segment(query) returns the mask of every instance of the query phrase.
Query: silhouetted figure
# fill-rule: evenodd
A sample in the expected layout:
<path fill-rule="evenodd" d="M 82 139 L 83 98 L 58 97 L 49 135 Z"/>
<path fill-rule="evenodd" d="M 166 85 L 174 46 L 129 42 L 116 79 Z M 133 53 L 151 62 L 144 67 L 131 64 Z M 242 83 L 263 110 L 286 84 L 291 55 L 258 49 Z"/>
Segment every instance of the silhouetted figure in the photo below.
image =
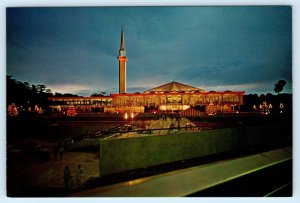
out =
<path fill-rule="evenodd" d="M 64 171 L 64 175 L 63 175 L 65 186 L 65 191 L 68 192 L 70 191 L 70 185 L 71 173 L 68 165 L 66 165 Z"/>
<path fill-rule="evenodd" d="M 83 171 L 80 164 L 79 166 L 78 164 L 78 167 L 76 173 L 76 179 L 78 190 L 81 190 L 82 188 L 82 181 L 81 183 Z"/>
<path fill-rule="evenodd" d="M 59 154 L 60 156 L 60 160 L 64 159 L 63 158 L 64 151 L 64 147 L 62 143 L 60 143 L 58 149 Z"/>

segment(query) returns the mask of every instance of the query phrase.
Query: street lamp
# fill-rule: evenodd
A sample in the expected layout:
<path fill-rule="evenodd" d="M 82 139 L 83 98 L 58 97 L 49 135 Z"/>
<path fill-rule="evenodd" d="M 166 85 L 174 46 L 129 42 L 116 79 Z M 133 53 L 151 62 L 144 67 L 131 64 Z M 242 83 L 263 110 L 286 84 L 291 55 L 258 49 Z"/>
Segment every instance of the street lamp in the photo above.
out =
<path fill-rule="evenodd" d="M 127 124 L 127 122 L 128 116 L 127 111 L 124 116 L 124 117 L 126 121 Z"/>
<path fill-rule="evenodd" d="M 125 120 L 125 125 L 124 126 L 126 130 L 127 132 L 128 130 L 128 126 L 127 122 L 128 116 L 127 111 L 124 116 Z"/>
<path fill-rule="evenodd" d="M 133 126 L 134 113 L 132 111 L 130 115 L 131 119 L 131 125 Z"/>

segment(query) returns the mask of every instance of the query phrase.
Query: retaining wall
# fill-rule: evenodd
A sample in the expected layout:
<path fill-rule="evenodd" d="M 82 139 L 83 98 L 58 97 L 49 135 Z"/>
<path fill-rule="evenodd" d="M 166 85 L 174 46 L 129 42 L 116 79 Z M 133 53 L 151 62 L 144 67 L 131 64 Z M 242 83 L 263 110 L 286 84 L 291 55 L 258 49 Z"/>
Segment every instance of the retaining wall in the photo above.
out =
<path fill-rule="evenodd" d="M 100 140 L 100 175 L 103 176 L 132 170 L 171 162 L 206 156 L 256 146 L 272 144 L 285 141 L 287 136 L 290 132 L 278 126 L 269 126 L 267 127 L 251 127 L 233 128 L 213 130 L 193 133 L 181 133 L 173 135 L 148 136 L 131 138 L 117 139 Z"/>

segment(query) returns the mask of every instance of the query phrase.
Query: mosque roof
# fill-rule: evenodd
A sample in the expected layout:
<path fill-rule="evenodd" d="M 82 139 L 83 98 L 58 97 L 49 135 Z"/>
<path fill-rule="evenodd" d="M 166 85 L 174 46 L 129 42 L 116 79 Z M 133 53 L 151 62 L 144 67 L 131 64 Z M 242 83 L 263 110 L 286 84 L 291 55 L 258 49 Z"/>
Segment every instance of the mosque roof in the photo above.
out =
<path fill-rule="evenodd" d="M 198 91 L 202 92 L 206 90 L 204 90 L 199 88 L 194 87 L 181 83 L 173 81 L 172 82 L 156 87 L 146 91 L 143 93 L 153 93 L 172 92 L 191 92 Z"/>

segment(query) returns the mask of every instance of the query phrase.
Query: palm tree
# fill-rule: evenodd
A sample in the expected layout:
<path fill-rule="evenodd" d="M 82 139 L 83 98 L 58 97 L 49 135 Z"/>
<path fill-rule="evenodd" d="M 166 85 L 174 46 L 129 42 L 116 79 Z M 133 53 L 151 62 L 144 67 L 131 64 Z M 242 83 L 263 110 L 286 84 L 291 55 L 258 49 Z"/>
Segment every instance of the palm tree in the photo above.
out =
<path fill-rule="evenodd" d="M 286 81 L 284 80 L 280 80 L 276 83 L 278 84 L 275 84 L 275 86 L 274 91 L 279 94 L 283 89 L 283 88 L 286 84 Z"/>

